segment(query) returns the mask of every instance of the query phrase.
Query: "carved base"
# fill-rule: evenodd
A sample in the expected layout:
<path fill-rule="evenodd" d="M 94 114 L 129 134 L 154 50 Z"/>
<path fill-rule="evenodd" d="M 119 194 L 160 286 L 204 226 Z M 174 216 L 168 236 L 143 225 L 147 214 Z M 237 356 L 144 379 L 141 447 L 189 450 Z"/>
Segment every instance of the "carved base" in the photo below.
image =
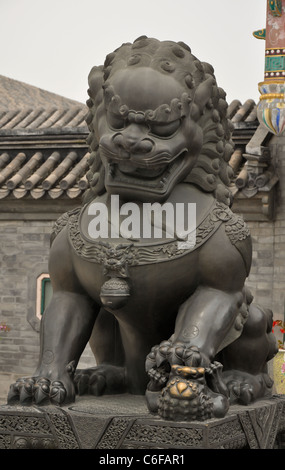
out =
<path fill-rule="evenodd" d="M 152 415 L 148 412 L 144 397 L 126 395 L 79 398 L 75 404 L 61 408 L 53 406 L 42 407 L 0 406 L 0 449 L 143 449 L 180 449 L 180 452 L 189 449 L 261 449 L 284 448 L 285 424 L 285 395 L 277 395 L 267 400 L 260 401 L 251 406 L 232 406 L 225 418 L 208 420 L 203 422 L 171 422 Z"/>

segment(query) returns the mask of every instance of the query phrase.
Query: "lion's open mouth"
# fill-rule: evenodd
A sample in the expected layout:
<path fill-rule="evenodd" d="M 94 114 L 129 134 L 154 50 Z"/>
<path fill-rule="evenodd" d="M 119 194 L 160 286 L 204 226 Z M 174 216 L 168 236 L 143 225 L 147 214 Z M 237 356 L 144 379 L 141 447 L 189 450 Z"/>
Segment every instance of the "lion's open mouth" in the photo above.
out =
<path fill-rule="evenodd" d="M 180 153 L 170 159 L 168 155 L 168 161 L 166 164 L 166 158 L 158 158 L 159 163 L 151 162 L 152 163 L 130 160 L 122 161 L 122 159 L 110 157 L 103 149 L 103 159 L 105 156 L 108 185 L 120 188 L 125 187 L 125 186 L 134 188 L 141 187 L 146 190 L 162 192 L 166 191 L 169 182 L 173 180 L 183 169 L 185 162 L 185 155 L 188 151 L 187 149 L 183 149 Z"/>
<path fill-rule="evenodd" d="M 119 172 L 129 176 L 133 176 L 136 178 L 144 178 L 151 179 L 156 178 L 164 173 L 168 165 L 159 165 L 156 167 L 154 166 L 150 168 L 146 168 L 138 167 L 134 165 L 129 165 L 131 164 L 123 162 L 116 165 Z"/>
<path fill-rule="evenodd" d="M 155 189 L 160 191 L 167 186 L 168 181 L 172 179 L 183 165 L 183 155 L 181 155 L 170 164 L 157 167 L 147 168 L 134 167 L 118 164 L 109 164 L 109 183 L 117 184 L 120 186 L 124 186 L 124 185 L 137 187 L 138 186 L 150 189 Z"/>

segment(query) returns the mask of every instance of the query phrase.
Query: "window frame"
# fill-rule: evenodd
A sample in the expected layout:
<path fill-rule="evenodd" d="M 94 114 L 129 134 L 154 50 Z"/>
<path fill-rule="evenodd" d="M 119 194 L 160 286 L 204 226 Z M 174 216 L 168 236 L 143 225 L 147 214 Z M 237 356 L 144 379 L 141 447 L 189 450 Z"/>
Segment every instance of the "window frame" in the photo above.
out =
<path fill-rule="evenodd" d="M 43 273 L 37 277 L 36 299 L 36 317 L 40 320 L 41 320 L 45 307 L 45 294 L 46 284 L 47 282 L 51 282 L 50 277 L 48 273 Z"/>

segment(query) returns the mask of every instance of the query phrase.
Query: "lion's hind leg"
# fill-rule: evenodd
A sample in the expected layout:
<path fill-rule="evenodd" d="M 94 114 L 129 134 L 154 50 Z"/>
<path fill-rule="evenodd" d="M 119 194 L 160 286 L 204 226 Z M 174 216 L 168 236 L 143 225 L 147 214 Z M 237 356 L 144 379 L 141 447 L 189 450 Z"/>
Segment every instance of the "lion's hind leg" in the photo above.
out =
<path fill-rule="evenodd" d="M 252 402 L 260 398 L 270 396 L 272 389 L 273 382 L 268 373 L 267 368 L 267 362 L 272 359 L 278 350 L 276 339 L 272 331 L 272 326 L 273 316 L 271 310 L 263 308 L 255 304 L 251 304 L 249 310 L 249 315 L 241 336 L 221 352 L 220 359 L 224 365 L 223 379 L 229 390 L 231 402 L 235 402 L 247 405 Z"/>

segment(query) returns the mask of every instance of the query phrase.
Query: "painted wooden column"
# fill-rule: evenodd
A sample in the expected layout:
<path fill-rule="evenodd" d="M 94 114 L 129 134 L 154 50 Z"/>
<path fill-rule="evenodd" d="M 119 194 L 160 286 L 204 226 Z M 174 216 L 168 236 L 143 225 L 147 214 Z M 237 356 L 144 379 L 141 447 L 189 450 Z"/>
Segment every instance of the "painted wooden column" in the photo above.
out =
<path fill-rule="evenodd" d="M 285 101 L 284 97 L 285 89 L 285 0 L 267 0 L 266 25 L 266 30 L 261 30 L 254 33 L 255 37 L 265 39 L 265 58 L 264 81 L 258 84 L 260 95 L 260 99 L 257 110 L 258 119 L 272 133 L 279 135 L 285 132 Z"/>

